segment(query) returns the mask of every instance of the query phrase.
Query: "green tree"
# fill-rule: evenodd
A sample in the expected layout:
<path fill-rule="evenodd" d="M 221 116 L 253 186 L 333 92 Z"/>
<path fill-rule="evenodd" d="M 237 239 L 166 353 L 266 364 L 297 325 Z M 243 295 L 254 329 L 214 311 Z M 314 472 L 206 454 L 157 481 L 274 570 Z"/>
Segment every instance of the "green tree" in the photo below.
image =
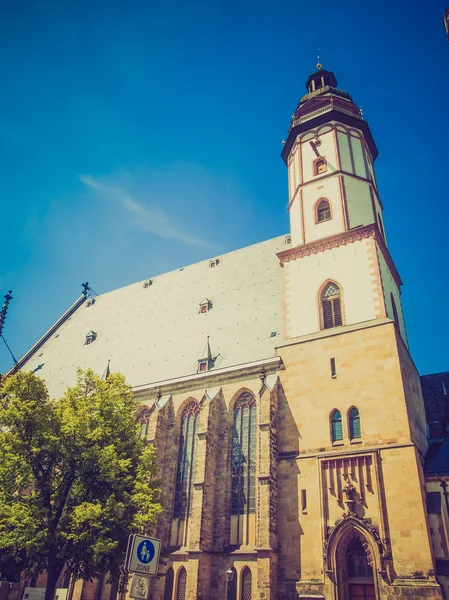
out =
<path fill-rule="evenodd" d="M 65 566 L 76 578 L 89 579 L 109 572 L 113 581 L 119 581 L 129 533 L 141 531 L 155 520 L 161 509 L 158 502 L 159 492 L 155 478 L 154 449 L 140 439 L 135 419 L 136 407 L 131 389 L 120 374 L 111 374 L 104 382 L 92 372 L 79 370 L 77 384 L 58 401 L 50 400 L 44 382 L 32 373 L 19 373 L 3 381 L 0 389 L 0 555 L 8 557 L 8 570 L 13 557 L 17 569 L 32 577 L 47 571 L 47 587 L 45 600 L 53 600 L 57 580 Z"/>

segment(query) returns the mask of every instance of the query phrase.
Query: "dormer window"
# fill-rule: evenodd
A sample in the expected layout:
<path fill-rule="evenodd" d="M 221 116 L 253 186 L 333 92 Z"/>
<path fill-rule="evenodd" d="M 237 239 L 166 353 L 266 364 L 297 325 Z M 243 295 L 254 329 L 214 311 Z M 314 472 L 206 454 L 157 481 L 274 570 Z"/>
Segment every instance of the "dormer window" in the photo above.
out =
<path fill-rule="evenodd" d="M 314 176 L 318 175 L 323 174 L 327 172 L 327 163 L 325 158 L 324 157 L 320 157 L 314 161 Z"/>
<path fill-rule="evenodd" d="M 89 345 L 93 343 L 96 339 L 97 335 L 96 332 L 95 332 L 91 330 L 86 336 L 85 341 L 85 345 Z"/>
<path fill-rule="evenodd" d="M 291 244 L 291 236 L 290 234 L 285 236 L 285 245 L 287 245 Z"/>
<path fill-rule="evenodd" d="M 204 298 L 200 304 L 200 311 L 199 309 L 200 314 L 202 314 L 206 313 L 212 308 L 212 304 L 209 299 L 205 298 Z"/>
<path fill-rule="evenodd" d="M 212 268 L 216 267 L 219 263 L 219 260 L 217 259 L 210 259 L 209 263 L 209 267 Z"/>
<path fill-rule="evenodd" d="M 210 360 L 206 359 L 201 359 L 203 360 L 199 360 L 199 372 L 204 372 L 209 371 L 212 365 Z"/>

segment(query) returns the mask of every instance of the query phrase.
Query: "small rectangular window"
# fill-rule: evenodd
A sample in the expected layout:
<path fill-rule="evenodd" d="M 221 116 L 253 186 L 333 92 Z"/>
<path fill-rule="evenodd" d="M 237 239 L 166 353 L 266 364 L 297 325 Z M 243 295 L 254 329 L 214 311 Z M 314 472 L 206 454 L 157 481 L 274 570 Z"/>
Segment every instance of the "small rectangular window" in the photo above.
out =
<path fill-rule="evenodd" d="M 306 491 L 307 490 L 303 489 L 301 491 L 301 509 L 303 514 L 306 514 L 307 512 L 307 498 Z"/>
<path fill-rule="evenodd" d="M 333 356 L 331 359 L 330 357 L 330 362 L 331 376 L 333 379 L 336 378 L 336 364 L 335 359 Z"/>
<path fill-rule="evenodd" d="M 327 172 L 327 162 L 325 158 L 324 157 L 320 157 L 320 158 L 315 160 L 314 163 L 314 174 L 315 176 L 321 174 L 323 174 Z"/>

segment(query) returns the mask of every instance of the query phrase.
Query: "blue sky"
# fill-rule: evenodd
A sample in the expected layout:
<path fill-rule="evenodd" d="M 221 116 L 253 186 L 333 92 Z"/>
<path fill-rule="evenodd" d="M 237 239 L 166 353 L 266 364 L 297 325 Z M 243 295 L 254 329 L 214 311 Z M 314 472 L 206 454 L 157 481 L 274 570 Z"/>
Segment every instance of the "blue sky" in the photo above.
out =
<path fill-rule="evenodd" d="M 3 3 L 0 30 L 0 156 L 1 214 L 3 246 L 0 255 L 0 294 L 14 289 L 4 335 L 18 359 L 79 296 L 82 282 L 88 280 L 99 294 L 184 265 L 288 232 L 286 169 L 279 155 L 282 141 L 309 74 L 314 71 L 318 46 L 324 67 L 335 72 L 340 88 L 348 91 L 364 112 L 380 151 L 376 166 L 390 250 L 404 282 L 403 301 L 412 355 L 421 374 L 449 370 L 447 300 L 449 251 L 447 242 L 449 139 L 447 111 L 449 94 L 449 51 L 442 20 L 445 3 L 382 1 L 374 3 L 336 2 L 240 2 L 216 0 L 190 2 L 46 0 L 32 1 Z M 11 367 L 10 355 L 0 342 L 0 373 Z"/>

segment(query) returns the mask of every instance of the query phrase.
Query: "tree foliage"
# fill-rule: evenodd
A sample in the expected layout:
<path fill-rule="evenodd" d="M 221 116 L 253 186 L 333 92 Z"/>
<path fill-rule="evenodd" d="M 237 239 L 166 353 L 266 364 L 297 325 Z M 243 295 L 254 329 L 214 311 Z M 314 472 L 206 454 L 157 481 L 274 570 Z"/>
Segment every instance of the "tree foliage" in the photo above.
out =
<path fill-rule="evenodd" d="M 109 572 L 113 581 L 119 579 L 129 533 L 141 531 L 155 520 L 161 509 L 155 480 L 154 449 L 139 438 L 133 393 L 120 374 L 111 374 L 104 382 L 92 372 L 79 370 L 77 384 L 66 392 L 63 398 L 57 401 L 50 400 L 44 382 L 32 373 L 19 373 L 5 380 L 0 388 L 0 538 L 0 555 L 8 557 L 9 570 L 13 558 L 17 569 L 33 576 L 47 570 L 47 600 L 52 600 L 57 579 L 66 565 L 76 578 L 88 579 Z"/>

